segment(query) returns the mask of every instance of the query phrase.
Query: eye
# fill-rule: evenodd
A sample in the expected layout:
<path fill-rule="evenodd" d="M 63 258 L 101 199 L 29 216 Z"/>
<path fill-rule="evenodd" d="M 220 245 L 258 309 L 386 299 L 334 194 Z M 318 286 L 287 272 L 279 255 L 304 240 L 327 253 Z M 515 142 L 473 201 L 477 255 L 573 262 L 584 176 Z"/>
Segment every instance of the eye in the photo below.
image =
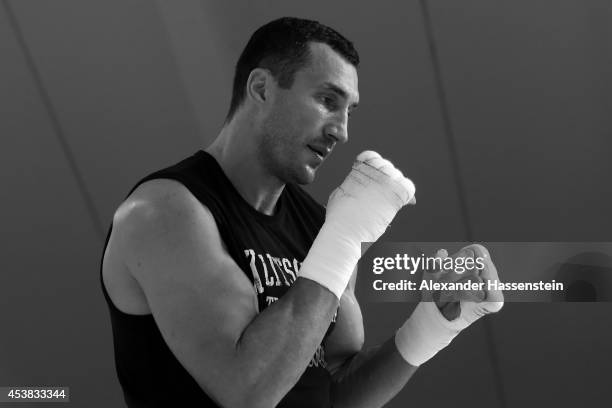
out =
<path fill-rule="evenodd" d="M 322 102 L 326 107 L 327 109 L 331 110 L 335 110 L 337 107 L 336 101 L 334 97 L 331 97 L 327 95 L 324 95 L 320 98 Z"/>

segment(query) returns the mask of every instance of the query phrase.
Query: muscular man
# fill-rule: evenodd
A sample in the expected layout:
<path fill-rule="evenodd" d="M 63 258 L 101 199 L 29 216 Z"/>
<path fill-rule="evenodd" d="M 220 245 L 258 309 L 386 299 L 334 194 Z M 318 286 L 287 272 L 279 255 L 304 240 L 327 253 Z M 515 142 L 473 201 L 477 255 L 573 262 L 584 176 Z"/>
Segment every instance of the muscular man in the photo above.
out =
<path fill-rule="evenodd" d="M 313 182 L 317 169 L 338 143 L 347 142 L 348 117 L 358 102 L 357 69 L 359 58 L 351 43 L 335 31 L 314 21 L 284 18 L 266 24 L 254 33 L 237 63 L 232 101 L 226 121 L 214 143 L 175 165 L 147 176 L 137 184 L 116 212 L 107 239 L 102 264 L 102 286 L 110 311 L 118 375 L 128 406 L 233 407 L 381 407 L 401 389 L 417 368 L 450 342 L 455 335 L 481 315 L 501 308 L 502 294 L 457 293 L 436 302 L 423 301 L 393 337 L 378 347 L 363 349 L 363 322 L 354 293 L 355 266 L 360 256 L 360 242 L 378 240 L 401 207 L 415 201 L 415 187 L 400 171 L 376 153 L 367 151 L 358 156 L 344 183 L 331 194 L 325 210 L 297 186 Z M 488 259 L 487 267 L 474 279 L 497 278 L 485 248 L 474 246 L 467 249 Z"/>

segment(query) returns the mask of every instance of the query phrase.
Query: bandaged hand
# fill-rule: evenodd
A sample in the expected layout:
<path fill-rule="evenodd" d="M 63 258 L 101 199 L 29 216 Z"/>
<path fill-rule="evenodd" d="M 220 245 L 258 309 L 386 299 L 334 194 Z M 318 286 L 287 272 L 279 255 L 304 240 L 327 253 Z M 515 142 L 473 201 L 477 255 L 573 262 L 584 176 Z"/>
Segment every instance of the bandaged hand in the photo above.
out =
<path fill-rule="evenodd" d="M 384 159 L 376 152 L 366 151 L 358 155 L 349 174 L 340 186 L 332 192 L 328 200 L 325 221 L 299 271 L 299 276 L 313 280 L 326 287 L 340 298 L 361 255 L 361 242 L 375 242 L 385 231 L 397 213 L 404 205 L 416 203 L 414 184 L 408 179 L 390 162 Z"/>
<path fill-rule="evenodd" d="M 464 257 L 481 258 L 483 262 L 483 268 L 470 270 L 460 274 L 452 270 L 450 271 L 424 272 L 423 279 L 430 279 L 435 282 L 468 282 L 483 283 L 481 290 L 422 291 L 422 299 L 410 317 L 396 333 L 395 342 L 399 352 L 406 361 L 412 365 L 419 366 L 431 358 L 439 351 L 448 345 L 456 335 L 475 321 L 486 314 L 498 312 L 502 307 L 504 302 L 503 292 L 496 290 L 488 290 L 487 281 L 499 281 L 497 270 L 487 249 L 478 243 L 465 247 L 452 257 Z M 439 257 L 446 258 L 447 254 L 445 250 L 437 252 Z"/>

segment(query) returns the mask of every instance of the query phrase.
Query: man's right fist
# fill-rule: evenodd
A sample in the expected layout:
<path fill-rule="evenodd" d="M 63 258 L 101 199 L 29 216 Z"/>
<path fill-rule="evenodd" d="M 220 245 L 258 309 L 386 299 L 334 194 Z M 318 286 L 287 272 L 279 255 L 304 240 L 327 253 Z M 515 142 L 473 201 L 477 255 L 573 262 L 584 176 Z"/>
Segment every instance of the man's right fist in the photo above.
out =
<path fill-rule="evenodd" d="M 326 216 L 326 220 L 347 229 L 347 233 L 358 242 L 374 242 L 382 235 L 396 214 L 405 204 L 416 204 L 415 187 L 412 181 L 407 178 L 389 161 L 381 157 L 378 153 L 371 151 L 365 151 L 357 156 L 351 171 L 341 185 L 333 191 L 328 200 Z"/>
<path fill-rule="evenodd" d="M 300 277 L 312 280 L 327 288 L 340 299 L 348 283 L 354 269 L 361 255 L 361 242 L 375 242 L 384 232 L 399 209 L 407 203 L 414 203 L 415 185 L 390 163 L 375 152 L 365 151 L 358 156 L 349 174 L 340 186 L 332 192 L 328 201 L 325 221 L 306 257 L 299 272 Z"/>

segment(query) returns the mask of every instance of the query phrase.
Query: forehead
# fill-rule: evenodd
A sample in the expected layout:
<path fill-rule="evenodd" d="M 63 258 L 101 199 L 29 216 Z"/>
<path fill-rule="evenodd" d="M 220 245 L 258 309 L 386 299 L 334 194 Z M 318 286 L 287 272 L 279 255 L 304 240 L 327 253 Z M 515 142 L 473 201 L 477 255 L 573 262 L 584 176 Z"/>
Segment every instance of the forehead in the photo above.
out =
<path fill-rule="evenodd" d="M 296 81 L 299 78 L 309 87 L 317 87 L 326 88 L 330 84 L 344 91 L 352 103 L 357 103 L 359 99 L 358 86 L 358 77 L 356 68 L 328 45 L 323 43 L 313 43 L 309 43 L 310 51 L 310 59 L 306 66 L 296 73 Z"/>

